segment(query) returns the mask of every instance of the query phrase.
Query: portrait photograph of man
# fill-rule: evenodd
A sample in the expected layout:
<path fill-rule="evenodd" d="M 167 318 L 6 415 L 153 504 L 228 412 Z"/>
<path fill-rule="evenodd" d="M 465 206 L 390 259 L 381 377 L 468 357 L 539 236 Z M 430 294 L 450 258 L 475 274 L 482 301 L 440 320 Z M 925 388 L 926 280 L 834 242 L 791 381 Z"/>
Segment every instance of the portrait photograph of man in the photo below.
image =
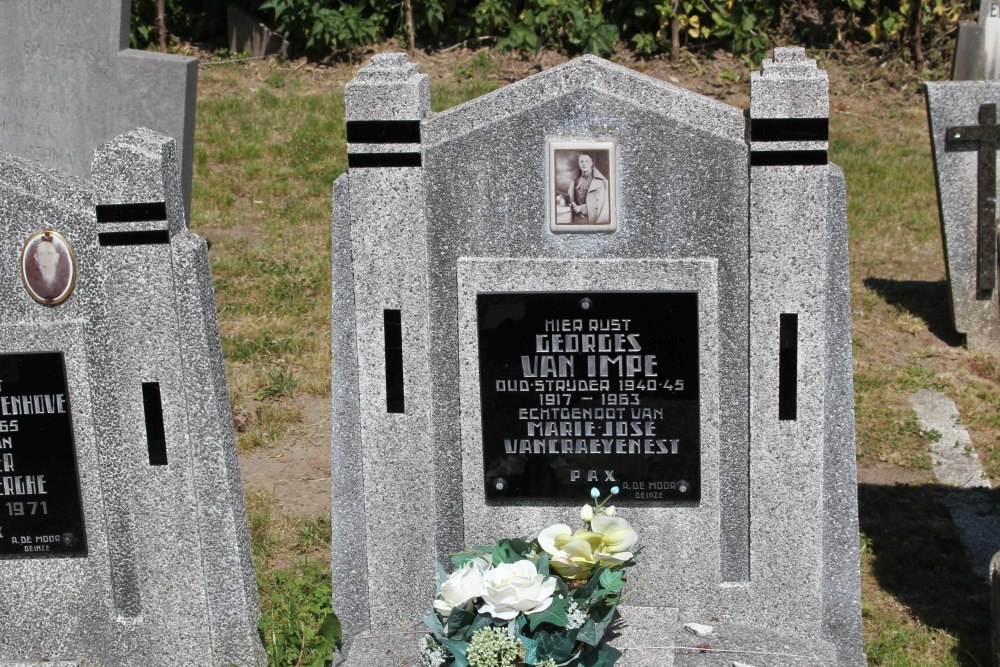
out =
<path fill-rule="evenodd" d="M 21 276 L 26 289 L 33 299 L 45 305 L 55 305 L 66 300 L 72 292 L 75 285 L 75 257 L 67 240 L 57 232 L 50 230 L 44 230 L 29 237 L 21 252 Z"/>
<path fill-rule="evenodd" d="M 549 141 L 549 210 L 550 230 L 557 232 L 576 232 L 613 231 L 617 228 L 616 187 L 612 180 L 614 160 L 614 142 Z"/>

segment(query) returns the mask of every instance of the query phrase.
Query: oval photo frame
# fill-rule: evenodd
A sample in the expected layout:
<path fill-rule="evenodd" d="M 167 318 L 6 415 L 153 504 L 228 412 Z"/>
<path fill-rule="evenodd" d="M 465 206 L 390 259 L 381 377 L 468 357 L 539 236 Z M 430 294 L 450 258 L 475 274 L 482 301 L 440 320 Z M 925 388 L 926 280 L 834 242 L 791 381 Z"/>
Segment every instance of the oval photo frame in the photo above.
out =
<path fill-rule="evenodd" d="M 50 229 L 45 229 L 30 236 L 25 242 L 20 255 L 20 273 L 23 285 L 30 296 L 36 301 L 44 305 L 51 306 L 57 305 L 69 298 L 75 288 L 76 274 L 76 260 L 71 244 L 59 233 Z"/>

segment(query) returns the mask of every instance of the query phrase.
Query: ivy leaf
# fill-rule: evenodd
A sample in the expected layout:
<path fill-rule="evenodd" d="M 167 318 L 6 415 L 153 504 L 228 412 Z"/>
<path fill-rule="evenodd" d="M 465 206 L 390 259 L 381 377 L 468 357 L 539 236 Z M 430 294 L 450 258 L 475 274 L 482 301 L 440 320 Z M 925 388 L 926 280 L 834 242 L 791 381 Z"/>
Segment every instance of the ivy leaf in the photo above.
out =
<path fill-rule="evenodd" d="M 441 638 L 441 643 L 447 648 L 454 658 L 454 661 L 451 667 L 470 667 L 466 655 L 468 648 L 468 642 L 456 641 L 446 638 Z"/>
<path fill-rule="evenodd" d="M 550 575 L 549 560 L 549 555 L 546 553 L 542 553 L 538 558 L 535 563 L 537 571 L 542 575 L 547 577 Z"/>
<path fill-rule="evenodd" d="M 603 630 L 599 632 L 597 624 L 592 620 L 588 619 L 580 629 L 577 637 L 579 641 L 592 646 L 596 646 L 603 634 Z"/>
<path fill-rule="evenodd" d="M 536 635 L 537 645 L 537 658 L 543 660 L 552 658 L 557 664 L 568 662 L 574 655 L 573 649 L 575 645 L 577 632 L 573 631 L 567 632 L 563 631 L 551 632 L 542 631 Z"/>
<path fill-rule="evenodd" d="M 433 611 L 425 617 L 424 616 L 423 622 L 430 630 L 436 634 L 440 634 L 443 629 L 438 615 Z"/>
<path fill-rule="evenodd" d="M 600 577 L 607 568 L 606 566 L 600 566 L 592 570 L 586 584 L 576 591 L 575 596 L 585 600 L 594 597 L 600 583 Z"/>
<path fill-rule="evenodd" d="M 538 642 L 534 639 L 520 635 L 518 638 L 521 643 L 525 646 L 525 655 L 523 661 L 530 665 L 536 664 L 539 661 L 537 656 Z"/>
<path fill-rule="evenodd" d="M 565 628 L 568 623 L 568 619 L 565 610 L 570 601 L 567 597 L 554 597 L 552 603 L 545 611 L 533 614 L 527 615 L 529 627 L 533 633 L 541 623 L 549 623 L 558 627 Z"/>
<path fill-rule="evenodd" d="M 623 585 L 622 572 L 617 570 L 617 572 L 606 569 L 599 576 L 599 582 L 601 585 L 603 590 L 609 593 L 616 593 L 622 590 Z"/>
<path fill-rule="evenodd" d="M 476 621 L 476 615 L 458 607 L 453 608 L 448 620 L 446 633 L 448 637 L 459 640 L 467 640 L 472 635 L 468 628 Z"/>
<path fill-rule="evenodd" d="M 623 654 L 622 652 L 607 644 L 605 644 L 599 649 L 599 653 L 603 660 L 603 664 L 608 667 L 612 667 L 615 663 Z"/>
<path fill-rule="evenodd" d="M 469 627 L 469 638 L 477 631 L 493 624 L 492 618 L 487 615 L 477 615 L 476 619 Z"/>
<path fill-rule="evenodd" d="M 596 647 L 585 651 L 576 664 L 580 667 L 613 667 L 615 663 L 621 656 L 621 652 L 605 644 L 600 647 Z"/>

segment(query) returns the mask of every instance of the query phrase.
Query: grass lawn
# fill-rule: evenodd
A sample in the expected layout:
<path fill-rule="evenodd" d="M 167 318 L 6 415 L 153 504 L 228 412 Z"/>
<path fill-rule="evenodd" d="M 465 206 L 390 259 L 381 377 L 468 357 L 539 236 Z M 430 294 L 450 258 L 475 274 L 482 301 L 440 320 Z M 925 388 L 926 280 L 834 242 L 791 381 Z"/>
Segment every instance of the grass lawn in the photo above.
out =
<path fill-rule="evenodd" d="M 951 327 L 923 98 L 913 86 L 890 85 L 868 70 L 825 63 L 831 74 L 831 160 L 842 166 L 847 177 L 856 390 L 865 646 L 870 665 L 990 665 L 987 586 L 973 576 L 947 511 L 949 493 L 934 484 L 927 447 L 937 434 L 922 430 L 905 397 L 922 387 L 943 391 L 957 402 L 990 479 L 1000 481 L 1000 363 L 962 348 Z M 241 453 L 275 446 L 302 420 L 304 404 L 330 401 L 330 195 L 332 182 L 346 167 L 342 88 L 352 69 L 257 63 L 203 67 L 200 76 L 191 228 L 211 241 L 211 260 L 234 414 Z M 327 648 L 315 629 L 329 611 L 329 519 L 280 517 L 269 494 L 251 489 L 247 495 L 269 654 L 274 665 L 320 664 Z M 458 54 L 445 63 L 428 56 L 435 111 L 498 88 L 506 71 L 489 57 Z M 745 98 L 746 82 L 719 84 L 708 72 L 676 71 L 686 85 L 733 101 Z"/>

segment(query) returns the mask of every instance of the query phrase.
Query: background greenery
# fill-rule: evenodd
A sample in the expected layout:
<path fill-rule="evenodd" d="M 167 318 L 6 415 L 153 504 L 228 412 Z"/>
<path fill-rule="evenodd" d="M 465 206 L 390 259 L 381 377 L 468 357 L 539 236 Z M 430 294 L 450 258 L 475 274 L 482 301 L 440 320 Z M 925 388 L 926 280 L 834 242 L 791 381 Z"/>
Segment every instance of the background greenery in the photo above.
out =
<path fill-rule="evenodd" d="M 721 48 L 754 64 L 777 42 L 804 43 L 815 49 L 870 48 L 881 53 L 905 53 L 919 69 L 926 63 L 934 66 L 951 57 L 947 47 L 960 19 L 970 19 L 978 8 L 978 1 L 948 2 L 941 0 L 615 0 L 481 0 L 472 3 L 455 0 L 411 0 L 417 46 L 433 49 L 464 42 L 487 43 L 499 49 L 560 50 L 573 54 L 586 52 L 607 55 L 624 45 L 645 57 L 672 52 L 672 27 L 676 30 L 677 46 L 688 50 Z M 255 13 L 289 39 L 295 53 L 307 53 L 313 57 L 343 56 L 393 37 L 402 37 L 405 31 L 405 3 L 380 0 L 234 0 Z M 226 39 L 226 0 L 167 0 L 166 25 L 175 38 L 224 47 Z M 155 42 L 155 0 L 133 0 L 133 46 L 141 49 Z"/>

